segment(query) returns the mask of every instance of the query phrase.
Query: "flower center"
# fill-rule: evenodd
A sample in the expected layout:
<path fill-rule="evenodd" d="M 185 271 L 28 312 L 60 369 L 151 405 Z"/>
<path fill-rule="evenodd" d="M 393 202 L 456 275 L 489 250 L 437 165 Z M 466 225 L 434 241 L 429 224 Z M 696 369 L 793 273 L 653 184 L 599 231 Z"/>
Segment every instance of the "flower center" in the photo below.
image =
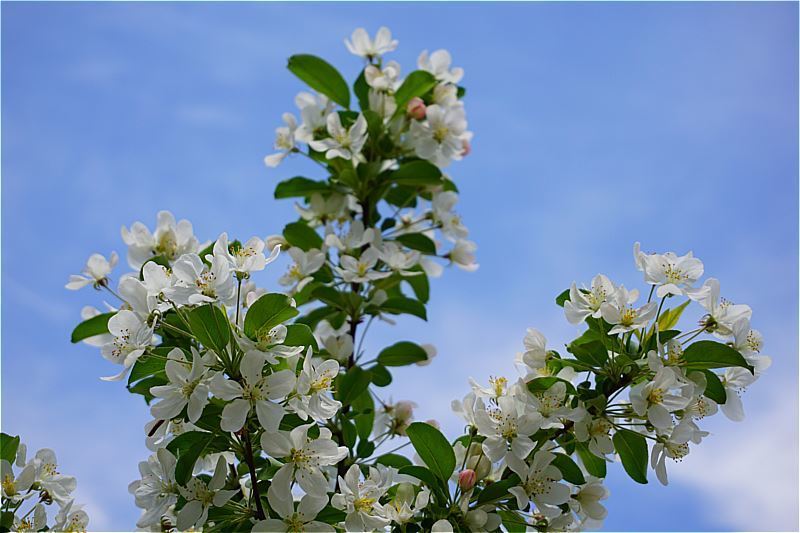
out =
<path fill-rule="evenodd" d="M 661 404 L 663 400 L 664 392 L 661 388 L 653 388 L 650 392 L 648 396 L 648 402 L 651 404 Z"/>
<path fill-rule="evenodd" d="M 372 508 L 375 502 L 375 498 L 361 497 L 357 498 L 353 501 L 353 505 L 356 511 L 367 513 L 372 510 Z"/>

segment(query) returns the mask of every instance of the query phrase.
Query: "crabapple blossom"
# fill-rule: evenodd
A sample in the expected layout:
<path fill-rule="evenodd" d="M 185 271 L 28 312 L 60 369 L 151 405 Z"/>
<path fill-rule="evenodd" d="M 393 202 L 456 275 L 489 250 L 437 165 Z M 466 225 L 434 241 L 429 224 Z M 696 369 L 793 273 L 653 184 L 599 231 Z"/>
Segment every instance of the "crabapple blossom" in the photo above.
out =
<path fill-rule="evenodd" d="M 71 275 L 69 281 L 65 287 L 71 290 L 77 290 L 91 284 L 96 287 L 106 284 L 108 281 L 108 276 L 116 265 L 118 261 L 118 256 L 116 252 L 112 252 L 108 260 L 100 254 L 95 253 L 90 256 L 82 272 L 83 275 Z"/>

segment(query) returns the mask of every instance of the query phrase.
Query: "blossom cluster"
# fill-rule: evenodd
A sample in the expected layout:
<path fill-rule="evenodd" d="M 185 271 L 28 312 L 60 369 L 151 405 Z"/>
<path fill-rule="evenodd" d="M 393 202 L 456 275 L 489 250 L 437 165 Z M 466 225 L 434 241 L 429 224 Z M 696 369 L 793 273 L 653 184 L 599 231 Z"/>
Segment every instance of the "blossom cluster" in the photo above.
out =
<path fill-rule="evenodd" d="M 146 398 L 153 420 L 145 426 L 146 442 L 153 454 L 139 465 L 141 478 L 128 487 L 142 511 L 137 527 L 144 530 L 195 529 L 296 530 L 313 527 L 333 530 L 314 519 L 321 513 L 329 524 L 354 530 L 373 529 L 411 521 L 427 504 L 426 491 L 418 478 L 397 472 L 403 465 L 378 463 L 380 446 L 405 434 L 413 419 L 413 401 L 383 401 L 374 389 L 391 383 L 391 367 L 412 364 L 425 365 L 437 354 L 434 346 L 401 341 L 370 358 L 361 348 L 366 331 L 375 319 L 390 323 L 403 314 L 425 319 L 430 277 L 440 276 L 444 260 L 467 271 L 477 268 L 467 229 L 455 211 L 457 188 L 440 167 L 466 154 L 469 140 L 454 69 L 442 69 L 445 50 L 419 59 L 424 68 L 400 80 L 397 64 L 380 66 L 389 30 L 381 29 L 374 41 L 357 29 L 347 46 L 367 60 L 361 78 L 368 94 L 360 114 L 349 111 L 348 98 L 315 84 L 320 76 L 306 76 L 310 69 L 329 74 L 330 65 L 310 55 L 290 58 L 290 69 L 321 92 L 298 94 L 303 122 L 278 131 L 278 145 L 290 148 L 266 161 L 269 165 L 294 152 L 320 163 L 330 174 L 325 182 L 296 177 L 277 184 L 276 198 L 302 198 L 297 205 L 299 220 L 288 224 L 281 234 L 239 241 L 222 232 L 214 241 L 200 242 L 190 222 L 160 211 L 154 230 L 139 221 L 121 230 L 129 271 L 121 274 L 115 288 L 111 278 L 120 258 L 93 253 L 81 274 L 69 277 L 68 290 L 93 287 L 114 297 L 102 310 L 87 305 L 71 339 L 99 347 L 102 356 L 120 369 L 108 381 L 127 380 L 129 390 Z M 253 276 L 278 259 L 282 250 L 292 261 L 279 281 L 284 293 L 268 292 L 254 283 Z M 410 111 L 389 114 L 390 100 Z M 422 142 L 429 128 L 438 128 L 434 141 Z M 447 114 L 449 123 L 437 122 L 437 113 Z M 293 492 L 303 494 L 296 511 Z M 395 504 L 384 502 L 391 488 Z M 432 151 L 423 159 L 424 144 Z"/>
<path fill-rule="evenodd" d="M 89 517 L 80 504 L 75 504 L 72 494 L 77 486 L 76 478 L 59 473 L 55 451 L 46 448 L 38 450 L 32 458 L 27 458 L 27 446 L 21 442 L 19 437 L 12 437 L 3 433 L 0 439 L 2 443 L 2 460 L 0 460 L 0 475 L 2 479 L 2 517 L 0 528 L 4 531 L 16 531 L 20 532 L 49 530 L 68 532 L 86 531 L 89 521 Z M 48 518 L 48 507 L 55 503 L 59 509 L 51 522 Z"/>
<path fill-rule="evenodd" d="M 547 347 L 544 335 L 531 327 L 524 338 L 524 351 L 516 355 L 521 377 L 511 383 L 506 377 L 491 377 L 487 387 L 472 381 L 472 392 L 452 406 L 467 422 L 466 444 L 457 444 L 456 453 L 464 466 L 458 478 L 485 482 L 485 491 L 505 482 L 509 500 L 482 506 L 480 497 L 466 512 L 486 516 L 489 531 L 502 523 L 510 530 L 515 525 L 558 531 L 600 527 L 607 511 L 599 502 L 610 495 L 602 483 L 607 464 L 617 456 L 628 474 L 637 482 L 647 483 L 647 460 L 661 483 L 668 484 L 666 458 L 678 461 L 710 434 L 699 427 L 700 421 L 721 411 L 733 421 L 743 420 L 741 393 L 770 365 L 771 359 L 761 354 L 762 336 L 750 327 L 751 307 L 720 298 L 719 282 L 713 277 L 696 286 L 704 270 L 703 263 L 691 254 L 644 254 L 637 243 L 634 248 L 635 265 L 650 288 L 647 301 L 638 305 L 639 291 L 614 284 L 606 275 L 598 274 L 587 287 L 573 286 L 557 298 L 570 324 L 586 324 L 588 329 L 566 347 L 574 358 L 565 358 Z M 676 329 L 683 311 L 693 302 L 703 309 L 697 327 L 684 332 Z M 684 300 L 667 310 L 665 303 Z"/>
<path fill-rule="evenodd" d="M 530 329 L 518 361 L 523 375 L 514 382 L 495 376 L 453 405 L 467 422 L 466 434 L 450 442 L 432 421 L 414 421 L 414 401 L 383 399 L 380 389 L 391 384 L 393 367 L 429 364 L 437 352 L 432 345 L 401 340 L 375 353 L 363 348 L 365 335 L 374 322 L 393 323 L 399 315 L 426 320 L 431 278 L 440 276 L 446 263 L 471 272 L 477 268 L 474 243 L 456 210 L 458 187 L 442 169 L 469 154 L 471 137 L 464 114 L 462 75 L 445 50 L 420 54 L 418 68 L 403 78 L 398 63 L 382 59 L 398 45 L 384 27 L 373 38 L 358 28 L 345 45 L 365 63 L 352 88 L 360 108 L 352 110 L 350 86 L 333 66 L 311 54 L 291 56 L 287 67 L 313 90 L 296 96 L 301 119 L 287 113 L 267 165 L 273 167 L 289 156 L 303 157 L 327 173 L 324 179 L 293 177 L 276 184 L 275 198 L 295 198 L 298 217 L 277 234 L 240 241 L 224 233 L 205 243 L 195 236 L 192 224 L 162 210 L 153 230 L 139 221 L 121 231 L 130 270 L 111 283 L 119 256 L 92 254 L 81 274 L 70 277 L 67 289 L 95 288 L 115 298 L 102 310 L 87 305 L 71 341 L 92 344 L 118 369 L 107 381 L 126 381 L 129 392 L 143 396 L 153 417 L 143 430 L 151 456 L 139 464 L 140 478 L 128 487 L 142 513 L 136 525 L 142 530 L 271 531 L 422 531 L 570 530 L 596 527 L 604 517 L 606 465 L 616 454 L 633 480 L 645 483 L 648 452 L 659 479 L 666 483 L 665 457 L 680 458 L 706 435 L 696 424 L 720 406 L 731 418 L 742 418 L 738 394 L 767 366 L 768 358 L 759 355 L 761 337 L 749 328 L 750 308 L 719 299 L 719 285 L 713 278 L 695 287 L 703 269 L 696 257 L 636 252 L 636 264 L 652 287 L 646 304 L 635 306 L 639 294 L 600 275 L 585 289 L 575 285 L 557 298 L 569 321 L 589 328 L 566 347 L 572 358 L 548 349 L 543 334 Z M 256 275 L 287 255 L 290 262 L 279 282 L 283 292 L 271 292 L 255 284 Z M 692 300 L 706 309 L 698 328 L 682 333 L 676 329 L 681 313 Z M 665 310 L 664 305 L 680 297 L 688 301 Z M 412 458 L 398 452 L 409 445 L 417 452 Z M 724 341 L 692 340 L 705 333 Z"/>

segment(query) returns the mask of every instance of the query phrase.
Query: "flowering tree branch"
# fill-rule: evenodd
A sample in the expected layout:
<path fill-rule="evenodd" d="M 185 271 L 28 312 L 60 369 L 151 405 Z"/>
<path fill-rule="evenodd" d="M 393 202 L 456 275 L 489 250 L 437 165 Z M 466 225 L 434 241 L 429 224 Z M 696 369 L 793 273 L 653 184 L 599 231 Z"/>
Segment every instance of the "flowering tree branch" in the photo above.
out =
<path fill-rule="evenodd" d="M 491 377 L 486 385 L 472 381 L 472 391 L 453 406 L 466 422 L 465 434 L 450 441 L 434 421 L 413 422 L 414 402 L 382 400 L 380 390 L 392 381 L 392 367 L 428 364 L 437 352 L 432 346 L 403 339 L 373 354 L 361 350 L 372 322 L 393 323 L 393 316 L 406 315 L 426 320 L 430 278 L 441 275 L 444 263 L 475 271 L 475 246 L 456 211 L 457 186 L 443 170 L 469 154 L 472 135 L 467 129 L 461 69 L 452 67 L 448 51 L 422 52 L 415 69 L 403 77 L 399 63 L 382 59 L 398 45 L 385 27 L 373 38 L 359 28 L 345 45 L 365 63 L 352 88 L 332 65 L 313 55 L 292 55 L 287 68 L 315 90 L 297 95 L 300 119 L 287 112 L 266 166 L 275 167 L 288 157 L 301 155 L 326 172 L 322 180 L 295 176 L 276 185 L 275 199 L 294 198 L 299 217 L 278 234 L 242 242 L 222 233 L 212 242 L 200 243 L 188 222 L 161 211 L 154 232 L 139 222 L 121 230 L 131 271 L 121 278 L 115 293 L 123 304 L 104 313 L 89 307 L 71 337 L 100 347 L 103 357 L 123 368 L 110 381 L 126 380 L 130 392 L 144 396 L 154 419 L 144 429 L 152 456 L 140 465 L 142 478 L 129 486 L 142 513 L 138 528 L 275 531 L 421 531 L 569 530 L 597 526 L 604 518 L 606 464 L 616 455 L 633 481 L 647 483 L 648 463 L 662 483 L 667 483 L 665 458 L 679 459 L 706 436 L 697 422 L 721 409 L 732 419 L 742 419 L 739 395 L 768 365 L 758 332 L 750 329 L 751 308 L 719 299 L 719 282 L 710 278 L 697 287 L 704 265 L 691 255 L 644 254 L 635 246 L 635 264 L 651 287 L 647 303 L 637 307 L 638 294 L 599 274 L 587 288 L 574 285 L 556 298 L 570 323 L 587 325 L 563 355 L 547 348 L 543 334 L 530 328 L 517 360 L 520 378 Z M 118 259 L 94 254 L 81 275 L 72 277 L 66 288 L 111 290 L 109 277 Z M 292 261 L 280 283 L 284 292 L 267 292 L 249 279 L 277 259 L 282 250 Z M 697 329 L 677 330 L 683 311 L 694 301 L 705 309 Z M 409 446 L 416 452 L 412 458 L 396 453 Z"/>

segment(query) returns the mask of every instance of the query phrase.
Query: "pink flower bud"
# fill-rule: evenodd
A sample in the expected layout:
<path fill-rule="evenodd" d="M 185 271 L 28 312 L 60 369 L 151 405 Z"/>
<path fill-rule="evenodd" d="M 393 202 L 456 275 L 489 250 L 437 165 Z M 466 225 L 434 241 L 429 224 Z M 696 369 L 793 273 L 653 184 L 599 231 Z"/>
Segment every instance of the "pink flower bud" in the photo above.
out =
<path fill-rule="evenodd" d="M 471 150 L 471 146 L 469 141 L 463 138 L 462 143 L 462 156 L 466 157 L 466 156 L 470 154 Z"/>
<path fill-rule="evenodd" d="M 462 491 L 467 491 L 471 489 L 475 486 L 477 480 L 477 476 L 475 471 L 471 469 L 465 469 L 459 473 L 458 480 L 458 484 Z"/>
<path fill-rule="evenodd" d="M 423 100 L 418 97 L 413 97 L 409 102 L 407 106 L 407 111 L 408 115 L 417 120 L 421 120 L 425 118 L 426 114 L 426 107 Z"/>

